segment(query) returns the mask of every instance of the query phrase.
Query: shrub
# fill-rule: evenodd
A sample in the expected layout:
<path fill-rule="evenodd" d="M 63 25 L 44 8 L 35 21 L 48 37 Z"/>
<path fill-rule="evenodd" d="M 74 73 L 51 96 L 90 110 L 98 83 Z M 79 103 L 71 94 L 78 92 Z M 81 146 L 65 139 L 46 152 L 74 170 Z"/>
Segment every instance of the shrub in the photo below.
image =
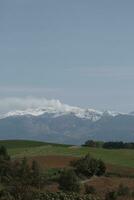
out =
<path fill-rule="evenodd" d="M 132 191 L 131 196 L 134 197 L 134 191 Z"/>
<path fill-rule="evenodd" d="M 74 171 L 69 169 L 70 170 L 65 169 L 67 170 L 63 170 L 60 176 L 59 181 L 59 186 L 61 190 L 66 191 L 74 192 L 78 192 L 80 188 L 80 184 L 79 183 L 78 178 Z"/>
<path fill-rule="evenodd" d="M 10 160 L 10 156 L 8 154 L 6 147 L 2 146 L 0 148 L 0 161 L 3 160 Z"/>
<path fill-rule="evenodd" d="M 128 187 L 123 185 L 124 184 L 120 184 L 118 188 L 117 192 L 119 196 L 126 196 L 130 194 L 130 191 Z"/>
<path fill-rule="evenodd" d="M 117 192 L 115 191 L 111 191 L 107 193 L 105 199 L 106 200 L 116 200 L 118 196 Z"/>
<path fill-rule="evenodd" d="M 79 159 L 79 160 L 71 162 L 71 165 L 74 167 L 77 174 L 81 174 L 85 176 L 90 177 L 94 175 L 95 175 L 99 176 L 104 174 L 106 170 L 106 167 L 104 163 L 103 162 L 103 161 L 92 158 L 89 154 L 87 155 L 83 158 Z"/>
<path fill-rule="evenodd" d="M 100 141 L 98 141 L 88 140 L 88 142 L 87 140 L 83 146 L 90 147 L 101 148 L 102 147 L 104 142 Z"/>
<path fill-rule="evenodd" d="M 42 193 L 37 196 L 38 197 L 31 199 L 34 200 L 100 200 L 100 198 L 96 197 L 98 196 L 86 195 L 79 195 L 81 194 L 70 192 L 72 193 L 62 193 L 64 192 L 52 193 L 48 192 L 46 193 Z"/>
<path fill-rule="evenodd" d="M 97 163 L 98 167 L 97 165 L 97 171 L 96 175 L 99 176 L 103 175 L 104 173 L 105 175 L 106 170 L 106 166 L 102 160 L 98 160 Z"/>
<path fill-rule="evenodd" d="M 30 173 L 31 179 L 31 184 L 32 186 L 36 186 L 36 187 L 40 186 L 40 182 L 41 176 L 39 166 L 37 162 L 35 161 L 32 162 L 31 171 L 31 175 Z"/>
<path fill-rule="evenodd" d="M 87 184 L 84 185 L 85 189 L 85 193 L 88 194 L 95 194 L 96 193 L 96 189 L 92 186 L 90 186 Z"/>

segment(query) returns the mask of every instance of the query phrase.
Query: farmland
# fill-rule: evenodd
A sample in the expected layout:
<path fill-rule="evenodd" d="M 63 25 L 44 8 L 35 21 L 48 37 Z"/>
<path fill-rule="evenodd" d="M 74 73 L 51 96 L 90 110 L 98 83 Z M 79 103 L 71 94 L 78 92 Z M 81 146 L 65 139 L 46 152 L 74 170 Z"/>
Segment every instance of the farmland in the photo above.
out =
<path fill-rule="evenodd" d="M 6 146 L 11 156 L 14 158 L 30 157 L 41 156 L 55 155 L 62 156 L 67 156 L 78 157 L 86 155 L 88 153 L 92 155 L 94 157 L 98 159 L 102 159 L 105 163 L 121 166 L 134 168 L 134 150 L 127 149 L 111 150 L 99 148 L 93 148 L 77 146 L 73 146 L 58 144 L 46 143 L 42 142 L 30 141 L 21 140 L 23 141 L 12 140 L 14 141 L 0 141 L 0 145 L 2 145 Z"/>
<path fill-rule="evenodd" d="M 59 175 L 60 170 L 64 168 L 69 169 L 70 167 L 70 162 L 78 159 L 88 154 L 97 159 L 103 160 L 106 164 L 106 174 L 100 177 L 94 176 L 89 179 L 81 181 L 82 184 L 86 183 L 88 185 L 95 188 L 97 196 L 101 199 L 104 199 L 107 192 L 117 190 L 120 184 L 127 186 L 132 193 L 134 186 L 134 150 L 126 149 L 120 149 L 116 150 L 112 149 L 111 150 L 100 148 L 95 148 L 79 146 L 73 146 L 61 144 L 56 144 L 48 143 L 37 141 L 13 140 L 6 140 L 4 141 L 0 141 L 0 146 L 5 146 L 7 149 L 12 160 L 22 160 L 22 158 L 27 157 L 28 162 L 30 167 L 33 161 L 37 161 L 38 164 L 43 173 L 50 177 L 52 180 L 56 179 Z M 57 182 L 53 181 L 45 187 L 43 191 L 55 192 L 59 192 L 59 186 Z M 126 197 L 121 199 L 126 200 Z"/>

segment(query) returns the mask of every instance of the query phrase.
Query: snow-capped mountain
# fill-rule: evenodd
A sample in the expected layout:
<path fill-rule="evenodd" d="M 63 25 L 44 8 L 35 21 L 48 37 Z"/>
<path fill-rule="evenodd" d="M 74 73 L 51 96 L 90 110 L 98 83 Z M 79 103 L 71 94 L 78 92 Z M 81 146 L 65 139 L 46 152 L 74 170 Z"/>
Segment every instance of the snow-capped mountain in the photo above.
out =
<path fill-rule="evenodd" d="M 35 108 L 31 108 L 24 110 L 19 110 L 11 111 L 7 113 L 0 115 L 0 119 L 8 117 L 19 116 L 31 115 L 32 116 L 38 116 L 46 114 L 46 113 L 53 114 L 53 117 L 58 117 L 64 115 L 72 114 L 77 117 L 79 118 L 88 119 L 94 121 L 94 122 L 100 119 L 104 116 L 116 116 L 121 113 L 119 113 L 110 111 L 103 111 L 105 112 L 95 110 L 93 109 L 84 109 L 79 107 L 75 107 L 64 104 L 63 104 L 58 100 L 54 100 L 56 101 L 51 101 L 48 103 L 43 107 Z"/>
<path fill-rule="evenodd" d="M 84 142 L 89 139 L 109 141 L 111 140 L 126 141 L 134 141 L 134 116 L 133 112 L 128 114 L 118 113 L 119 112 L 104 111 L 104 112 L 91 109 L 86 109 L 75 107 L 60 103 L 60 101 L 51 100 L 53 101 L 46 101 L 40 106 L 36 106 L 32 104 L 29 108 L 15 110 L 15 109 L 7 113 L 0 115 L 0 139 L 30 139 L 43 140 L 51 142 L 63 143 L 80 144 Z"/>

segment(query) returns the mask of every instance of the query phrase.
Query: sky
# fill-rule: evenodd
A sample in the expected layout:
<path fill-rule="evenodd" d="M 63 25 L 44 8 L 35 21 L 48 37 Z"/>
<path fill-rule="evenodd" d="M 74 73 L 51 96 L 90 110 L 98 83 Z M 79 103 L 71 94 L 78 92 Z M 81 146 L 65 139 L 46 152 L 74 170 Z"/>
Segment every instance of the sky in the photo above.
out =
<path fill-rule="evenodd" d="M 11 100 L 18 98 L 22 102 L 29 97 L 34 100 L 40 101 L 40 99 L 58 99 L 62 102 L 71 105 L 92 108 L 100 110 L 113 110 L 125 112 L 129 112 L 134 110 L 134 28 L 133 24 L 134 16 L 134 0 L 53 0 L 0 0 L 0 103 L 2 107 L 6 106 L 5 101 L 9 101 L 9 106 Z"/>

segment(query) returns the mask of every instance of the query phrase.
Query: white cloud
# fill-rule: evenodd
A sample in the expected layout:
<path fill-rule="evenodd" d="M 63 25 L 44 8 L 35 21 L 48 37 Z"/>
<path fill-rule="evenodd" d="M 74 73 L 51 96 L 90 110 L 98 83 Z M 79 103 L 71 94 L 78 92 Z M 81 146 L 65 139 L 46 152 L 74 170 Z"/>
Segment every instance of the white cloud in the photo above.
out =
<path fill-rule="evenodd" d="M 30 109 L 35 108 L 49 106 L 55 106 L 59 107 L 61 104 L 59 100 L 54 100 L 56 99 L 50 100 L 45 99 L 47 98 L 42 98 L 28 97 L 22 98 L 24 97 L 20 98 L 16 97 L 11 97 L 9 98 L 0 98 L 0 112 L 1 114 L 4 113 L 11 111 L 20 110 Z"/>

